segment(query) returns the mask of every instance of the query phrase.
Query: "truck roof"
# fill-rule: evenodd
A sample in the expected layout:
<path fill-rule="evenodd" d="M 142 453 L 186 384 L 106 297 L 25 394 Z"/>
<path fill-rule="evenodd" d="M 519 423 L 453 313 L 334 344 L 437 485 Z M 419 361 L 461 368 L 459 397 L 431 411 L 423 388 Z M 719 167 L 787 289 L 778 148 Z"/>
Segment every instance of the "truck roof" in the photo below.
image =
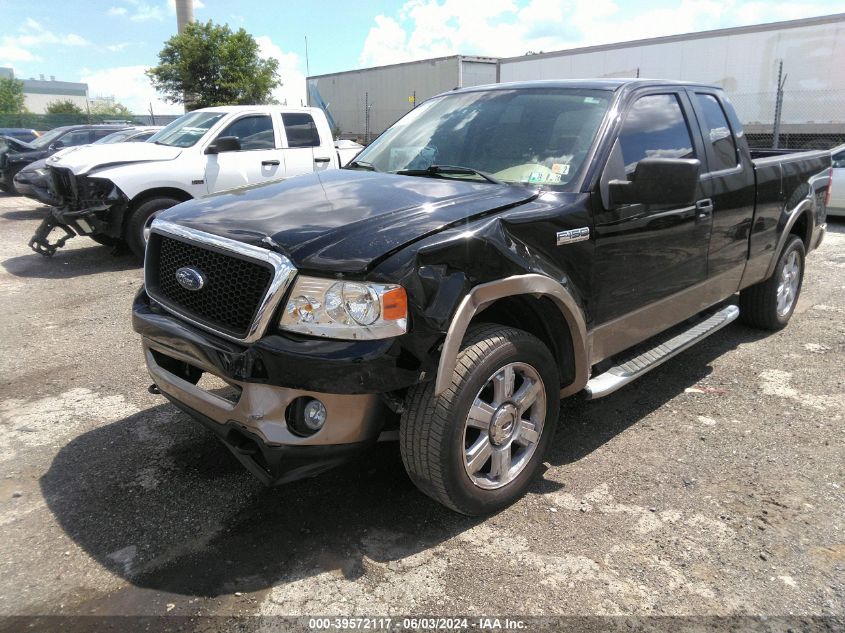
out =
<path fill-rule="evenodd" d="M 494 90 L 503 90 L 549 88 L 573 88 L 616 91 L 622 88 L 629 88 L 655 86 L 693 86 L 719 89 L 718 86 L 694 82 L 657 79 L 637 78 L 596 78 L 594 79 L 562 79 L 525 81 L 480 85 L 457 89 L 444 94 Z"/>
<path fill-rule="evenodd" d="M 213 112 L 232 112 L 253 111 L 257 109 L 281 112 L 309 112 L 319 108 L 295 106 L 269 105 L 235 105 L 231 106 L 211 106 L 206 108 L 202 108 L 194 111 Z"/>

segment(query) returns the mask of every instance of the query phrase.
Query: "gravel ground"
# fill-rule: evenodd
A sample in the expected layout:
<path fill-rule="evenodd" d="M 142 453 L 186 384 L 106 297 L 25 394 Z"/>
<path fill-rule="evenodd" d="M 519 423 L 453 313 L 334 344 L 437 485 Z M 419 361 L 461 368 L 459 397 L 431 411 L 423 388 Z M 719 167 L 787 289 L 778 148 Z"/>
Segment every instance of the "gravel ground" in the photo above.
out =
<path fill-rule="evenodd" d="M 46 211 L 26 199 L 0 196 L 0 299 L 2 303 L 0 359 L 0 615 L 94 614 L 153 615 L 424 615 L 760 615 L 845 616 L 845 433 L 845 223 L 833 224 L 823 247 L 811 256 L 799 306 L 788 329 L 770 336 L 735 323 L 618 393 L 593 403 L 573 399 L 563 402 L 562 423 L 542 478 L 516 505 L 484 521 L 455 515 L 416 491 L 405 476 L 396 444 L 382 444 L 357 462 L 314 479 L 274 489 L 264 489 L 204 430 L 146 388 L 150 382 L 129 316 L 131 298 L 141 285 L 142 273 L 131 259 L 78 237 L 49 261 L 29 251 L 25 244 Z"/>

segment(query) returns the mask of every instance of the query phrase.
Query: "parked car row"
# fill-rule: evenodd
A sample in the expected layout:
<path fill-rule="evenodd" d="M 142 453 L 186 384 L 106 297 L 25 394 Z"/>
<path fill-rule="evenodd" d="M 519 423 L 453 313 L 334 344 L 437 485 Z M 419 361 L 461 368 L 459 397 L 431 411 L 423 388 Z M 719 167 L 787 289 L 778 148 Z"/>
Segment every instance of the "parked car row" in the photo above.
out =
<path fill-rule="evenodd" d="M 47 168 L 47 160 L 57 161 L 59 157 L 84 146 L 75 146 L 59 150 L 49 158 L 42 158 L 31 163 L 22 168 L 13 178 L 14 189 L 20 194 L 34 199 L 50 206 L 54 206 L 60 204 L 52 192 L 52 187 Z M 94 145 L 130 142 L 142 142 L 147 140 L 162 127 L 160 126 L 136 126 L 113 132 L 103 137 L 93 143 Z"/>
<path fill-rule="evenodd" d="M 321 109 L 272 106 L 232 106 L 202 109 L 188 113 L 157 132 L 145 143 L 96 144 L 70 152 L 57 154 L 46 162 L 54 209 L 30 240 L 30 246 L 37 252 L 50 256 L 73 235 L 88 236 L 102 243 L 125 243 L 138 258 L 142 258 L 151 223 L 164 210 L 181 202 L 234 188 L 259 184 L 303 174 L 339 168 L 353 158 L 363 147 L 347 141 L 334 143 L 325 113 Z M 59 240 L 51 243 L 48 236 L 56 228 L 64 233 Z"/>
<path fill-rule="evenodd" d="M 0 150 L 0 190 L 6 191 L 13 194 L 17 192 L 14 180 L 15 175 L 25 167 L 34 161 L 48 157 L 64 148 L 78 146 L 92 143 L 110 134 L 128 128 L 125 124 L 115 125 L 98 124 L 94 125 L 76 125 L 54 128 L 31 142 L 27 142 L 7 137 L 3 146 Z"/>

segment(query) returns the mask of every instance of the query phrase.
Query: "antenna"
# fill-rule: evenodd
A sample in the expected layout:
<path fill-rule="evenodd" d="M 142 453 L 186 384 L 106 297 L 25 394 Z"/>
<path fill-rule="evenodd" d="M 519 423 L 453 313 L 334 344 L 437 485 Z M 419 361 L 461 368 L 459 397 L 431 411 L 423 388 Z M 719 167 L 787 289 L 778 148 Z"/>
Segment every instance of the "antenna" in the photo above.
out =
<path fill-rule="evenodd" d="M 308 50 L 308 44 L 307 35 L 304 37 L 305 41 L 305 45 L 306 67 L 306 75 L 310 77 L 310 68 Z"/>

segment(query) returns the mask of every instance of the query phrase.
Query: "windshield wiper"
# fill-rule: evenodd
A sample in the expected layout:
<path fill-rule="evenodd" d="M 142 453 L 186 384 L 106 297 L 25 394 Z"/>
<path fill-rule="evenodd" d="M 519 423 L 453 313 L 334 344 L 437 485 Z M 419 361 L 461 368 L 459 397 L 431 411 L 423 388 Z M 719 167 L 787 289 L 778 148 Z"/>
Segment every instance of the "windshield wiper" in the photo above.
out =
<path fill-rule="evenodd" d="M 361 169 L 374 172 L 379 171 L 373 164 L 365 161 L 361 161 L 353 160 L 347 164 L 344 168 Z"/>
<path fill-rule="evenodd" d="M 506 184 L 501 181 L 486 173 L 476 169 L 469 167 L 450 165 L 440 165 L 434 164 L 425 169 L 413 169 L 399 170 L 394 173 L 399 175 L 418 176 L 429 176 L 448 175 L 452 174 L 457 175 L 477 175 L 493 184 Z"/>

